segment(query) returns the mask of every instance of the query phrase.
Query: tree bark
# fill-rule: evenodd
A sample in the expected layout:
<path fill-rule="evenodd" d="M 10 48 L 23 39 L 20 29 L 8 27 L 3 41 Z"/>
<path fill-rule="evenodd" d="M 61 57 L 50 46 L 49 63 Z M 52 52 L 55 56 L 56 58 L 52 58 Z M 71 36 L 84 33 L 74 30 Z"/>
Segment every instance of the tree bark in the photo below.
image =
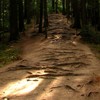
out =
<path fill-rule="evenodd" d="M 62 0 L 62 4 L 63 10 L 62 12 L 64 16 L 65 14 L 65 0 Z"/>
<path fill-rule="evenodd" d="M 18 29 L 18 24 L 17 11 L 17 0 L 9 0 L 10 6 L 9 5 L 10 11 L 10 20 L 9 18 L 10 22 L 10 37 L 9 41 L 14 41 L 18 40 L 19 36 Z"/>
<path fill-rule="evenodd" d="M 44 22 L 45 34 L 45 38 L 47 38 L 47 31 L 48 23 L 48 19 L 47 6 L 47 0 L 44 0 Z"/>
<path fill-rule="evenodd" d="M 55 4 L 56 2 L 56 13 L 58 13 L 58 0 L 56 0 Z"/>
<path fill-rule="evenodd" d="M 55 9 L 55 0 L 52 0 L 52 10 L 54 13 Z"/>
<path fill-rule="evenodd" d="M 19 32 L 23 32 L 24 30 L 24 14 L 23 10 L 24 12 L 23 7 L 23 0 L 18 0 L 18 4 L 19 10 L 18 9 L 19 13 Z"/>
<path fill-rule="evenodd" d="M 43 19 L 43 0 L 40 0 L 40 15 L 39 28 L 39 33 L 43 32 L 42 31 L 42 27 Z"/>

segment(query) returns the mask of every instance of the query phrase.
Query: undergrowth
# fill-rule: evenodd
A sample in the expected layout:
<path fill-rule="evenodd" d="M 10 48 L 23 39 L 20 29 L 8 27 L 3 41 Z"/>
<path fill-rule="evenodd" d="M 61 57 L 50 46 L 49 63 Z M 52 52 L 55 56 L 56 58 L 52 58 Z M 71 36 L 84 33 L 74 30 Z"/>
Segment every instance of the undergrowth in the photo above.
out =
<path fill-rule="evenodd" d="M 80 33 L 82 37 L 83 40 L 89 43 L 100 44 L 100 32 L 96 30 L 91 26 L 88 25 L 83 28 L 82 29 Z"/>
<path fill-rule="evenodd" d="M 95 30 L 92 26 L 88 25 L 83 28 L 82 29 L 80 33 L 82 37 L 83 41 L 86 41 L 84 42 L 89 43 L 89 45 L 92 51 L 95 53 L 96 57 L 98 57 L 100 60 L 100 31 Z"/>
<path fill-rule="evenodd" d="M 15 48 L 14 46 L 10 46 L 5 44 L 0 44 L 0 67 L 1 67 L 5 65 L 10 63 L 11 62 L 16 61 L 14 60 L 19 60 L 20 58 L 19 54 L 20 56 L 20 52 L 19 48 Z"/>

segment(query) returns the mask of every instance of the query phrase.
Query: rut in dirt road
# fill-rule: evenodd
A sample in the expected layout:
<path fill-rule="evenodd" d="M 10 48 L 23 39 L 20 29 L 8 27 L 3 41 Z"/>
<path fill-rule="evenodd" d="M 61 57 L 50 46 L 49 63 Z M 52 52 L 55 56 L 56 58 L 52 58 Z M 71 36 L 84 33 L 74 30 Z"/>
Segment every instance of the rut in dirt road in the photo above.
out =
<path fill-rule="evenodd" d="M 14 64 L 5 70 L 5 72 L 1 73 L 0 78 L 0 83 L 1 81 L 0 88 L 0 99 L 4 97 L 6 97 L 12 100 L 99 100 L 100 96 L 100 86 L 99 88 L 100 82 L 99 71 L 100 71 L 99 67 L 99 63 L 92 52 L 90 51 L 89 47 L 83 44 L 78 41 L 74 41 L 77 43 L 73 44 L 71 38 L 76 32 L 75 30 L 70 28 L 70 23 L 71 22 L 67 23 L 67 19 L 63 15 L 57 14 L 52 14 L 49 18 L 48 36 L 48 40 L 41 40 L 45 37 L 41 36 L 37 36 L 36 38 L 36 42 L 34 43 L 32 42 L 28 44 L 23 46 L 23 52 L 24 52 L 22 57 L 23 59 L 16 64 Z"/>

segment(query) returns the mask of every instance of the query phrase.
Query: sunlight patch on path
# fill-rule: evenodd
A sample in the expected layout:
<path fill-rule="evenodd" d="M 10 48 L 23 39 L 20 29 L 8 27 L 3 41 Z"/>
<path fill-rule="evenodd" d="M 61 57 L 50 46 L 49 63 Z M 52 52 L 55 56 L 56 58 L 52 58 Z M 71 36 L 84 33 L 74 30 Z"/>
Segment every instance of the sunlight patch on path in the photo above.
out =
<path fill-rule="evenodd" d="M 27 79 L 23 79 L 19 81 L 13 82 L 10 83 L 5 86 L 3 86 L 5 87 L 1 89 L 0 92 L 0 96 L 1 98 L 9 96 L 18 96 L 27 94 L 36 89 L 43 80 L 44 79 L 38 79 L 38 81 L 32 81 L 36 79 L 37 78 L 33 78 L 31 79 L 29 80 L 31 81 L 27 81 Z"/>

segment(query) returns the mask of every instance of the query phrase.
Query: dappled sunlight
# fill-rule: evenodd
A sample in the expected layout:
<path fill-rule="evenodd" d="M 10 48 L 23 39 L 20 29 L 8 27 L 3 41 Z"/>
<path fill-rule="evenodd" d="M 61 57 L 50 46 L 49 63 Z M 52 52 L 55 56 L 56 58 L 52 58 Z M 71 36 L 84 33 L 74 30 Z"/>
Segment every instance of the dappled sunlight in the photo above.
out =
<path fill-rule="evenodd" d="M 45 100 L 51 100 L 55 97 L 56 98 L 55 96 L 57 92 L 61 92 L 59 91 L 57 91 L 56 88 L 61 87 L 66 83 L 62 84 L 62 81 L 65 81 L 65 78 L 64 77 L 60 77 L 58 78 L 57 79 L 52 81 L 45 89 L 46 91 L 42 93 L 42 94 L 38 96 L 36 100 L 40 100 L 41 98 L 41 100 L 45 98 L 47 99 Z M 53 88 L 55 88 L 55 91 L 53 91 Z"/>
<path fill-rule="evenodd" d="M 19 81 L 13 82 L 10 83 L 5 86 L 3 86 L 5 87 L 0 90 L 0 97 L 14 96 L 18 96 L 27 94 L 32 91 L 36 89 L 35 88 L 39 86 L 39 84 L 44 80 L 39 78 L 38 79 L 34 78 L 30 78 L 29 80 L 27 79 L 23 79 Z M 36 80 L 38 81 L 33 81 Z"/>
<path fill-rule="evenodd" d="M 60 34 L 56 34 L 55 36 L 54 34 L 55 39 L 61 39 L 62 37 L 62 35 Z"/>

